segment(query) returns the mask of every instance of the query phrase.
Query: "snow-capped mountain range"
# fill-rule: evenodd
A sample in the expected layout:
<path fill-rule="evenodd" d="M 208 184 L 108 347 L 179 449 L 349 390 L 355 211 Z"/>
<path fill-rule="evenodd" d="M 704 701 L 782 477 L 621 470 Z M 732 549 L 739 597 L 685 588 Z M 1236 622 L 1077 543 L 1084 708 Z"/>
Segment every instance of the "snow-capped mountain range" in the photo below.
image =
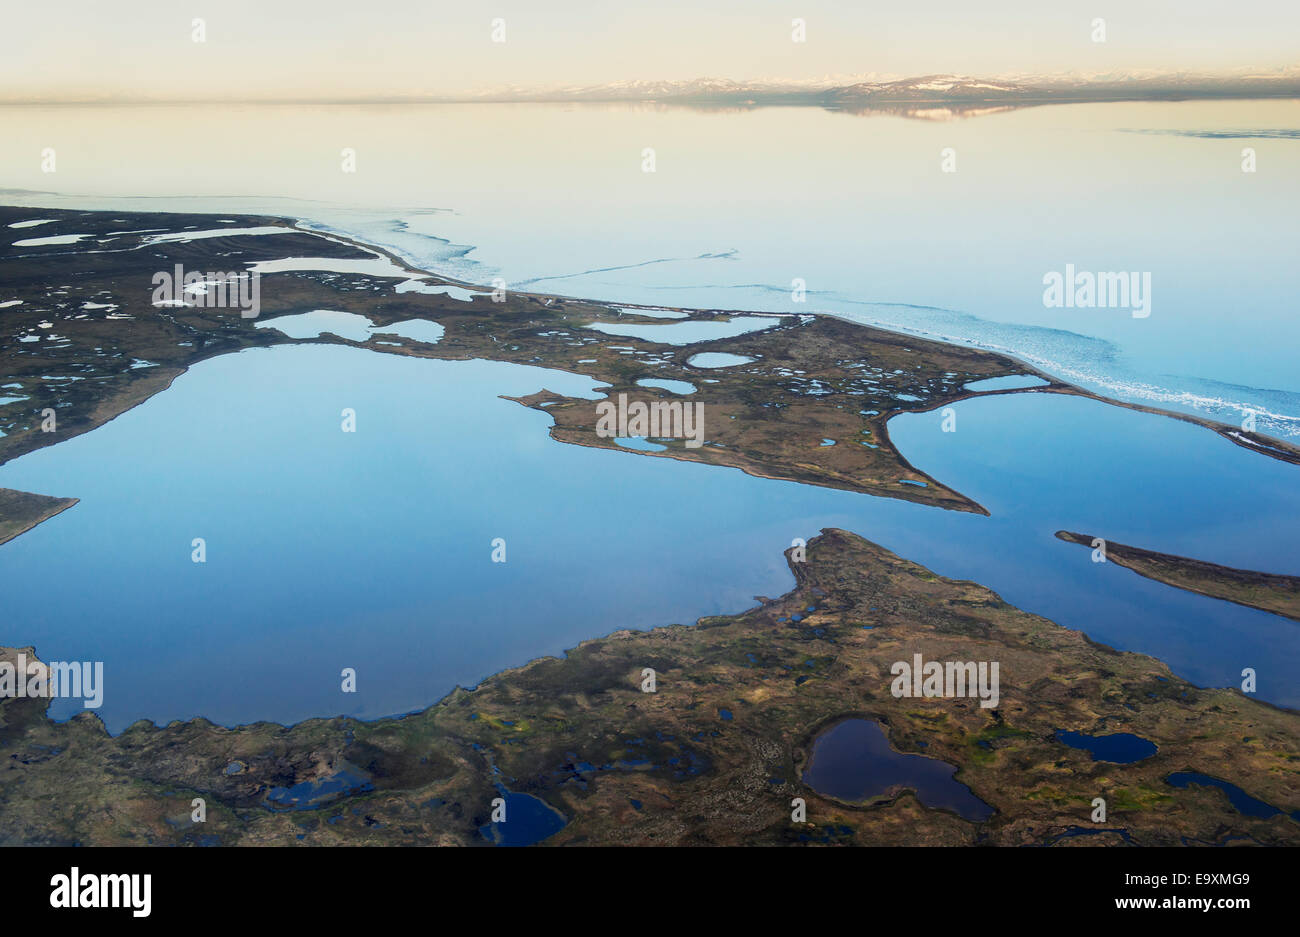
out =
<path fill-rule="evenodd" d="M 1145 70 L 1083 73 L 1019 74 L 990 77 L 938 74 L 908 77 L 886 74 L 830 75 L 803 79 L 763 78 L 740 80 L 707 77 L 688 80 L 626 80 L 590 85 L 513 85 L 481 90 L 447 93 L 411 87 L 387 92 L 321 96 L 264 94 L 217 100 L 289 103 L 619 102 L 711 107 L 750 107 L 768 105 L 804 105 L 867 111 L 891 111 L 932 118 L 943 108 L 966 115 L 1034 104 L 1081 102 L 1271 97 L 1300 98 L 1300 64 L 1271 69 L 1245 68 L 1216 73 Z M 178 96 L 164 91 L 125 97 L 103 89 L 70 97 L 34 98 L 24 93 L 0 94 L 0 103 L 69 103 L 193 101 L 214 100 L 214 95 Z"/>
<path fill-rule="evenodd" d="M 682 81 L 660 80 L 629 80 L 597 85 L 505 88 L 460 96 L 459 100 L 498 101 L 601 101 L 718 104 L 812 104 L 826 106 L 869 106 L 875 104 L 1004 104 L 1099 100 L 1138 100 L 1148 98 L 1286 96 L 1300 96 L 1300 66 L 1271 70 L 1244 70 L 1219 74 L 1195 73 L 1139 72 L 1013 76 L 1005 78 L 982 78 L 945 74 L 906 77 L 870 75 L 855 79 L 838 76 L 804 80 L 763 79 L 739 81 L 721 78 L 704 78 Z"/>

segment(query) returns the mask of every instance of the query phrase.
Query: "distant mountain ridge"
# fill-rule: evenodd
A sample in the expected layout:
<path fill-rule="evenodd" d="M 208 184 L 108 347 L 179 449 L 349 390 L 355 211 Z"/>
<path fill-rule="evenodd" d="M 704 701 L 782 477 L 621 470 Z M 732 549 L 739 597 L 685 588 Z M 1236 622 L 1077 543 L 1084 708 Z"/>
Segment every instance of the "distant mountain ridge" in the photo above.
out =
<path fill-rule="evenodd" d="M 1300 97 L 1300 66 L 1270 72 L 1218 75 L 1196 73 L 1053 76 L 984 79 L 950 74 L 935 74 L 909 78 L 868 80 L 839 84 L 832 79 L 801 81 L 771 80 L 738 81 L 719 78 L 702 78 L 683 81 L 655 80 L 630 80 L 597 85 L 545 88 L 510 88 L 453 98 L 457 100 L 496 101 L 578 101 L 690 103 L 699 104 L 800 104 L 826 106 L 861 107 L 876 104 L 968 104 L 1007 105 L 1037 103 L 1192 98 Z"/>
<path fill-rule="evenodd" d="M 752 107 L 770 105 L 816 106 L 849 110 L 905 112 L 917 118 L 944 108 L 955 114 L 993 111 L 1037 104 L 1188 99 L 1300 98 L 1300 65 L 1268 69 L 1239 69 L 1221 73 L 1140 71 L 975 77 L 943 73 L 909 77 L 890 75 L 827 76 L 809 79 L 734 79 L 707 77 L 684 80 L 638 79 L 591 85 L 509 86 L 471 92 L 441 93 L 413 89 L 349 96 L 180 97 L 164 93 L 123 97 L 104 91 L 68 98 L 33 99 L 29 96 L 0 94 L 0 103 L 162 103 L 218 101 L 229 103 L 455 103 L 596 102 L 666 104 L 712 107 Z"/>

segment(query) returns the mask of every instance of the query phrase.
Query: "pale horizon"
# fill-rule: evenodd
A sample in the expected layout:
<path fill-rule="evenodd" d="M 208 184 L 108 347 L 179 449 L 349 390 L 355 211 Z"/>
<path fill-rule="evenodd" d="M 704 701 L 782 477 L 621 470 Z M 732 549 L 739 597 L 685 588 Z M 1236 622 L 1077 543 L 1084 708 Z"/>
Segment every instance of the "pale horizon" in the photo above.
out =
<path fill-rule="evenodd" d="M 1174 17 L 1160 0 L 1142 0 L 1122 6 L 1074 2 L 1046 10 L 1027 0 L 1006 0 L 992 9 L 972 10 L 953 0 L 942 0 L 923 11 L 839 9 L 828 0 L 756 4 L 742 10 L 712 11 L 677 2 L 607 8 L 586 0 L 564 0 L 541 8 L 512 0 L 467 10 L 458 5 L 398 0 L 385 6 L 382 19 L 368 6 L 288 0 L 271 7 L 245 0 L 180 8 L 163 0 L 138 0 L 129 15 L 89 0 L 7 10 L 0 62 L 0 99 L 10 102 L 245 100 L 346 100 L 473 95 L 513 88 L 540 90 L 635 81 L 686 81 L 705 78 L 744 81 L 888 80 L 938 74 L 978 77 L 1268 74 L 1295 69 L 1300 59 L 1300 8 L 1270 1 L 1181 3 Z M 796 17 L 805 23 L 806 42 L 791 40 Z M 1105 19 L 1105 42 L 1093 41 L 1096 19 Z M 494 41 L 494 20 L 504 20 L 504 41 Z M 196 42 L 195 18 L 202 19 L 202 42 Z"/>

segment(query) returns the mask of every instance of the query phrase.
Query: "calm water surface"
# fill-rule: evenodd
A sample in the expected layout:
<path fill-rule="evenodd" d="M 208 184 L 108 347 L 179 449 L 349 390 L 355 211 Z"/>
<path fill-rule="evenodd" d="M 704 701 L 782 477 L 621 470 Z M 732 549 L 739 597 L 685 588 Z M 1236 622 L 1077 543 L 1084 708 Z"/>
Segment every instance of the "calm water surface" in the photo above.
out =
<path fill-rule="evenodd" d="M 114 732 L 142 716 L 161 721 L 201 714 L 224 724 L 344 713 L 370 718 L 423 707 L 455 686 L 622 627 L 641 628 L 745 609 L 756 595 L 779 595 L 793 585 L 781 551 L 826 526 L 845 527 L 948 576 L 984 582 L 1011 602 L 1122 648 L 1153 653 L 1199 684 L 1235 684 L 1244 665 L 1259 670 L 1260 697 L 1295 704 L 1300 653 L 1295 622 L 1152 583 L 1051 536 L 1059 526 L 1108 533 L 1115 539 L 1283 572 L 1296 552 L 1294 468 L 1255 456 L 1195 426 L 1052 394 L 973 399 L 957 405 L 957 433 L 940 433 L 938 413 L 896 419 L 890 426 L 908 458 L 990 506 L 993 518 L 744 475 L 735 470 L 565 445 L 547 438 L 550 417 L 499 398 L 540 390 L 594 396 L 595 381 L 577 375 L 493 362 L 441 362 L 329 346 L 280 346 L 219 357 L 195 366 L 166 391 L 93 432 L 0 466 L 0 486 L 82 498 L 78 505 L 0 549 L 0 590 L 6 597 L 7 641 L 34 644 L 45 659 L 105 661 L 105 717 Z M 343 667 L 358 671 L 358 693 L 339 692 Z M 207 563 L 190 561 L 194 537 L 206 539 Z M 340 430 L 344 407 L 356 411 L 356 433 Z M 492 563 L 492 540 L 506 540 L 506 563 Z M 59 700 L 53 711 L 67 717 L 80 704 Z"/>
<path fill-rule="evenodd" d="M 847 801 L 866 801 L 900 787 L 914 790 L 925 806 L 950 809 L 967 819 L 978 821 L 986 819 L 995 811 L 954 778 L 956 766 L 922 755 L 896 752 L 879 723 L 861 719 L 846 719 L 829 728 L 814 740 L 808 766 L 802 779 L 818 792 Z"/>

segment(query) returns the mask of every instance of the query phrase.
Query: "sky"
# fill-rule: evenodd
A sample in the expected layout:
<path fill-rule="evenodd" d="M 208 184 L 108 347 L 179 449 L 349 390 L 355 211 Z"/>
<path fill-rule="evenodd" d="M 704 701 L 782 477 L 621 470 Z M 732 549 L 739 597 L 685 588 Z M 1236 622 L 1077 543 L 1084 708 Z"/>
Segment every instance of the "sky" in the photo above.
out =
<path fill-rule="evenodd" d="M 753 78 L 809 79 L 827 76 L 961 74 L 989 77 L 1028 73 L 1264 69 L 1300 64 L 1300 3 L 1290 0 L 1015 0 L 861 3 L 848 0 L 531 0 L 462 0 L 374 0 L 368 3 L 338 0 L 5 0 L 0 6 L 0 100 L 132 98 L 358 98 L 395 95 L 444 95 L 517 86 L 585 85 L 632 79 Z M 806 22 L 806 42 L 792 42 L 792 19 Z M 1093 42 L 1093 20 L 1105 19 L 1106 42 Z M 493 20 L 504 19 L 505 42 L 493 42 Z M 193 42 L 196 17 L 204 20 L 205 42 Z"/>

